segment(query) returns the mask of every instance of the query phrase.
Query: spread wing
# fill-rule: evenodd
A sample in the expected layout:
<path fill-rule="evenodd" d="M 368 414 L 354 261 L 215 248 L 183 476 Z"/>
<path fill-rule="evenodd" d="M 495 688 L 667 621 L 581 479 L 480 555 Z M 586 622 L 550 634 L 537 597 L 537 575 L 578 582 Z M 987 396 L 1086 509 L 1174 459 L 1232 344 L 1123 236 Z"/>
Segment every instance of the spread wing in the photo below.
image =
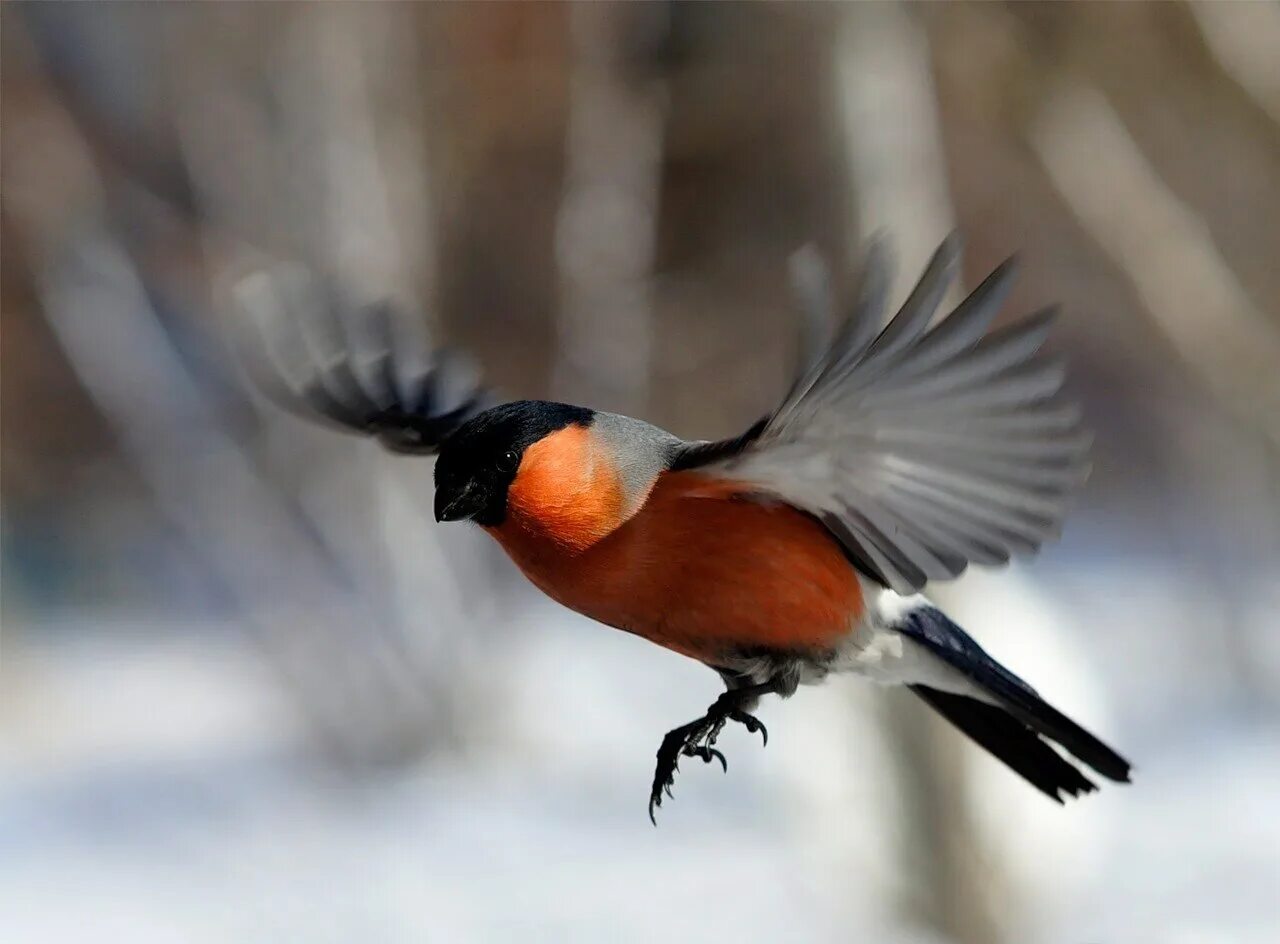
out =
<path fill-rule="evenodd" d="M 1087 478 L 1089 436 L 1080 429 L 1078 409 L 1058 399 L 1064 375 L 1061 363 L 1038 354 L 1055 312 L 1049 308 L 992 333 L 986 331 L 1011 287 L 1013 260 L 1001 265 L 946 317 L 929 326 L 958 269 L 959 241 L 953 234 L 941 245 L 900 311 L 881 328 L 890 279 L 883 249 L 872 248 L 858 305 L 822 355 L 801 373 L 779 409 L 743 436 L 720 443 L 691 444 L 675 462 L 679 467 L 707 466 L 809 512 L 824 523 L 863 571 L 901 594 L 915 593 L 930 580 L 956 578 L 970 563 L 1001 564 L 1015 555 L 1029 554 L 1058 533 L 1070 494 Z"/>
<path fill-rule="evenodd" d="M 481 384 L 475 364 L 464 354 L 442 348 L 418 357 L 430 345 L 405 343 L 397 337 L 397 328 L 406 329 L 388 302 L 357 308 L 341 303 L 338 292 L 322 288 L 304 270 L 282 269 L 257 271 L 236 285 L 236 300 L 251 329 L 242 344 L 248 370 L 257 387 L 279 406 L 295 414 L 345 432 L 373 436 L 391 451 L 413 454 L 434 454 L 445 437 L 465 421 L 498 401 Z"/>

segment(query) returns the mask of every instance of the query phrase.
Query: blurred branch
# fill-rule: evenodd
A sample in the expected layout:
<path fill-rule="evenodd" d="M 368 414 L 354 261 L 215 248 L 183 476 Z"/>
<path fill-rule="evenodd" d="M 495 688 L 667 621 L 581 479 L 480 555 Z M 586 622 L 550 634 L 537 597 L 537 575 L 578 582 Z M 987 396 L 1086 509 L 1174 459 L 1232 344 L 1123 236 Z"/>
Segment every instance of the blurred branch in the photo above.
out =
<path fill-rule="evenodd" d="M 1280 338 L 1256 307 L 1214 245 L 1203 222 L 1160 179 L 1105 98 L 1098 90 L 1079 87 L 1062 90 L 1048 101 L 1031 131 L 1032 143 L 1053 182 L 1080 223 L 1134 285 L 1152 321 L 1190 369 L 1228 409 L 1280 447 L 1280 386 L 1275 381 L 1280 355 Z"/>
<path fill-rule="evenodd" d="M 258 158 L 235 174 L 226 167 L 224 143 L 193 119 L 184 125 L 183 141 L 204 212 L 236 235 L 257 234 L 260 219 L 289 227 L 288 241 L 301 248 L 310 268 L 300 316 L 318 325 L 341 309 L 357 319 L 369 304 L 386 304 L 405 359 L 431 357 L 428 321 L 436 295 L 437 216 L 431 197 L 432 169 L 426 159 L 425 111 L 399 104 L 402 90 L 424 86 L 412 8 L 337 5 L 291 10 L 263 83 L 241 88 L 217 73 L 219 62 L 187 91 L 193 103 L 183 113 L 235 115 L 239 147 Z M 460 703 L 470 676 L 465 666 L 476 635 L 461 628 L 483 616 L 471 602 L 492 599 L 481 594 L 467 595 L 457 581 L 483 579 L 487 566 L 457 567 L 475 547 L 460 548 L 455 534 L 446 553 L 429 517 L 428 463 L 393 458 L 339 441 L 311 442 L 295 421 L 270 407 L 262 412 L 275 470 L 290 480 L 283 487 L 301 493 L 306 515 L 347 569 L 359 575 L 365 592 L 386 605 L 379 620 L 360 631 L 389 640 L 399 649 L 399 664 L 431 698 L 435 715 L 419 717 L 427 739 L 463 734 L 468 713 Z M 230 290 L 242 274 L 240 260 L 210 243 L 206 259 L 217 287 Z M 227 291 L 218 292 L 223 326 L 234 325 L 242 313 Z M 360 502 L 351 495 L 351 482 L 361 482 Z M 245 183 L 257 199 L 244 201 Z M 268 283 L 283 287 L 264 270 Z"/>
<path fill-rule="evenodd" d="M 1174 194 L 1147 159 L 1103 93 L 1087 86 L 1061 89 L 1050 98 L 1031 130 L 1032 144 L 1055 186 L 1081 225 L 1135 288 L 1150 323 L 1169 343 L 1187 369 L 1246 430 L 1260 434 L 1274 464 L 1280 452 L 1280 385 L 1276 381 L 1280 360 L 1280 336 L 1253 303 L 1213 241 L 1204 221 Z M 1270 690 L 1241 602 L 1241 581 L 1251 578 L 1250 564 L 1274 557 L 1276 510 L 1264 500 L 1247 508 L 1256 530 L 1238 527 L 1221 536 L 1200 534 L 1199 543 L 1223 540 L 1240 559 L 1228 562 L 1213 554 L 1204 566 L 1219 571 L 1214 612 L 1222 618 L 1200 632 L 1219 630 L 1225 665 L 1232 671 L 1235 691 L 1256 699 Z M 1204 453 L 1193 428 L 1179 435 L 1183 463 L 1194 471 L 1192 488 L 1205 496 L 1214 512 L 1213 529 L 1220 528 L 1223 515 L 1237 506 L 1248 479 L 1223 475 L 1222 456 Z"/>
<path fill-rule="evenodd" d="M 416 757 L 431 742 L 456 731 L 452 700 L 458 689 L 457 644 L 433 642 L 465 634 L 424 632 L 421 616 L 430 611 L 434 630 L 459 612 L 457 596 L 436 593 L 429 609 L 420 596 L 449 578 L 422 550 L 427 518 L 419 500 L 412 516 L 405 516 L 404 485 L 369 454 L 345 440 L 319 460 L 268 411 L 263 422 L 291 442 L 279 451 L 312 487 L 313 501 L 301 507 L 235 432 L 225 406 L 190 363 L 177 337 L 199 336 L 198 354 L 227 381 L 230 373 L 206 314 L 207 279 L 231 278 L 238 260 L 211 228 L 182 214 L 161 214 L 183 243 L 205 242 L 204 271 L 173 245 L 158 245 L 160 230 L 134 225 L 153 200 L 115 165 L 97 163 L 80 130 L 52 100 L 45 109 L 18 113 L 21 135 L 5 180 L 26 196 L 14 218 L 42 285 L 45 314 L 75 371 L 153 493 L 158 506 L 242 610 L 260 646 L 297 704 L 330 749 L 349 763 L 379 763 Z M 247 176 L 228 181 L 223 159 L 227 143 L 209 135 L 184 134 L 185 154 L 193 169 L 204 219 L 217 221 L 219 232 L 255 233 L 259 219 L 298 223 L 296 192 L 270 176 L 290 162 L 275 159 L 266 119 L 236 123 L 236 150 L 260 157 Z M 386 196 L 361 222 L 380 237 L 346 254 L 341 242 L 327 244 L 360 294 L 385 296 L 396 263 Z M 181 114 L 203 114 L 211 99 L 191 94 L 197 89 L 219 89 L 220 114 L 254 115 L 240 88 L 206 62 L 201 81 L 174 90 Z M 350 501 L 350 482 L 367 483 L 361 494 L 386 505 L 382 519 L 396 539 L 391 554 L 378 545 L 366 503 Z M 360 161 L 357 187 L 379 185 L 373 147 L 359 136 L 337 162 Z M 371 110 L 356 91 L 332 96 L 332 107 Z M 45 149 L 62 157 L 55 174 L 34 158 Z M 321 308 L 350 301 L 321 295 L 313 300 Z M 296 227 L 303 236 L 315 236 L 316 228 Z M 308 169 L 294 164 L 288 169 L 302 177 Z"/>
<path fill-rule="evenodd" d="M 1225 3 L 1212 0 L 1189 0 L 1189 7 L 1210 51 L 1225 73 L 1261 108 L 1280 125 L 1280 5 L 1273 2 L 1239 3 Z"/>
<path fill-rule="evenodd" d="M 379 762 L 416 752 L 423 732 L 418 716 L 430 706 L 415 677 L 405 675 L 400 658 L 375 635 L 366 635 L 353 659 L 352 634 L 380 620 L 380 614 L 363 612 L 355 596 L 338 592 L 339 577 L 324 561 L 235 443 L 228 437 L 175 356 L 128 259 L 105 231 L 83 228 L 43 276 L 46 313 L 66 353 L 88 391 L 118 431 L 127 450 L 166 513 L 195 550 L 203 555 L 260 633 L 272 661 L 329 745 L 348 761 Z M 301 607 L 288 605 L 290 599 L 307 602 Z"/>

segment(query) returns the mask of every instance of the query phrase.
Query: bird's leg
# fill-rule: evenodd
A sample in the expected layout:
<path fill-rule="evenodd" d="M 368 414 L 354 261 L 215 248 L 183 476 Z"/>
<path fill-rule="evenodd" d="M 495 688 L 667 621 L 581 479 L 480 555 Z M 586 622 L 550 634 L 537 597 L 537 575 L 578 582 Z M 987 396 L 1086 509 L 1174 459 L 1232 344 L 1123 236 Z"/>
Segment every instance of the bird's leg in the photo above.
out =
<path fill-rule="evenodd" d="M 752 733 L 760 732 L 767 745 L 767 731 L 762 723 L 746 710 L 746 706 L 753 705 L 760 696 L 776 691 L 773 681 L 726 691 L 710 706 L 704 716 L 672 730 L 666 734 L 657 752 L 657 763 L 649 804 L 650 819 L 656 824 L 656 809 L 661 806 L 663 792 L 670 796 L 680 755 L 697 757 L 707 763 L 718 759 L 727 772 L 727 763 L 723 754 L 713 746 L 728 720 L 741 723 Z"/>

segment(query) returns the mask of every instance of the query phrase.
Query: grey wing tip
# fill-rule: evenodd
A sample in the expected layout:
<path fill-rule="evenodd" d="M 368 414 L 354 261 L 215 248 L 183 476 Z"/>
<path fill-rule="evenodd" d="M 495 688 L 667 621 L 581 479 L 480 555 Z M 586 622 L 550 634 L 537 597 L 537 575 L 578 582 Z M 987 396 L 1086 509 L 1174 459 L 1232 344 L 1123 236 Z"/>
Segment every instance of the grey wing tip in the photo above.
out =
<path fill-rule="evenodd" d="M 1025 321 L 1029 324 L 1040 324 L 1049 325 L 1056 321 L 1062 314 L 1062 307 L 1059 303 L 1054 303 L 1041 308 L 1026 316 Z"/>
<path fill-rule="evenodd" d="M 866 235 L 864 246 L 864 254 L 869 255 L 874 252 L 887 252 L 893 244 L 887 227 L 881 226 L 874 229 Z"/>
<path fill-rule="evenodd" d="M 836 321 L 836 305 L 831 282 L 830 269 L 824 256 L 815 243 L 809 242 L 793 252 L 787 261 L 791 292 L 804 318 L 801 356 L 798 377 L 817 365 L 830 344 Z"/>
<path fill-rule="evenodd" d="M 963 238 L 958 229 L 952 229 L 943 239 L 935 253 L 935 259 L 958 260 L 963 250 Z"/>
<path fill-rule="evenodd" d="M 963 246 L 963 239 L 958 230 L 952 230 L 941 242 L 930 258 L 921 275 L 917 287 L 927 284 L 947 286 L 954 281 L 960 268 Z"/>
<path fill-rule="evenodd" d="M 1075 484 L 1076 489 L 1082 488 L 1088 481 L 1092 474 L 1093 470 L 1093 462 L 1086 456 L 1085 460 L 1080 463 L 1077 473 Z"/>
<path fill-rule="evenodd" d="M 862 253 L 862 279 L 883 278 L 887 280 L 892 271 L 894 264 L 893 242 L 887 230 L 880 227 L 868 235 L 864 243 Z"/>

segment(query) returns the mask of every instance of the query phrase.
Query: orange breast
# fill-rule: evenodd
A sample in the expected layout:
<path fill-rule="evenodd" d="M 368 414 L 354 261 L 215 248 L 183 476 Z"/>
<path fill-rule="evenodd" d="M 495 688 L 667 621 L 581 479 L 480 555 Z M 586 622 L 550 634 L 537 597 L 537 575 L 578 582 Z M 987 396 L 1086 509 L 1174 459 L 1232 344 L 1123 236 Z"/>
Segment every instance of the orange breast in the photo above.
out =
<path fill-rule="evenodd" d="M 740 497 L 740 487 L 691 472 L 661 474 L 643 508 L 610 534 L 584 550 L 574 550 L 523 524 L 517 515 L 491 531 L 530 580 L 555 600 L 596 620 L 642 636 L 671 649 L 714 664 L 723 653 L 758 647 L 821 652 L 829 650 L 850 630 L 863 608 L 856 574 L 833 539 L 815 520 L 784 504 L 763 504 Z"/>

